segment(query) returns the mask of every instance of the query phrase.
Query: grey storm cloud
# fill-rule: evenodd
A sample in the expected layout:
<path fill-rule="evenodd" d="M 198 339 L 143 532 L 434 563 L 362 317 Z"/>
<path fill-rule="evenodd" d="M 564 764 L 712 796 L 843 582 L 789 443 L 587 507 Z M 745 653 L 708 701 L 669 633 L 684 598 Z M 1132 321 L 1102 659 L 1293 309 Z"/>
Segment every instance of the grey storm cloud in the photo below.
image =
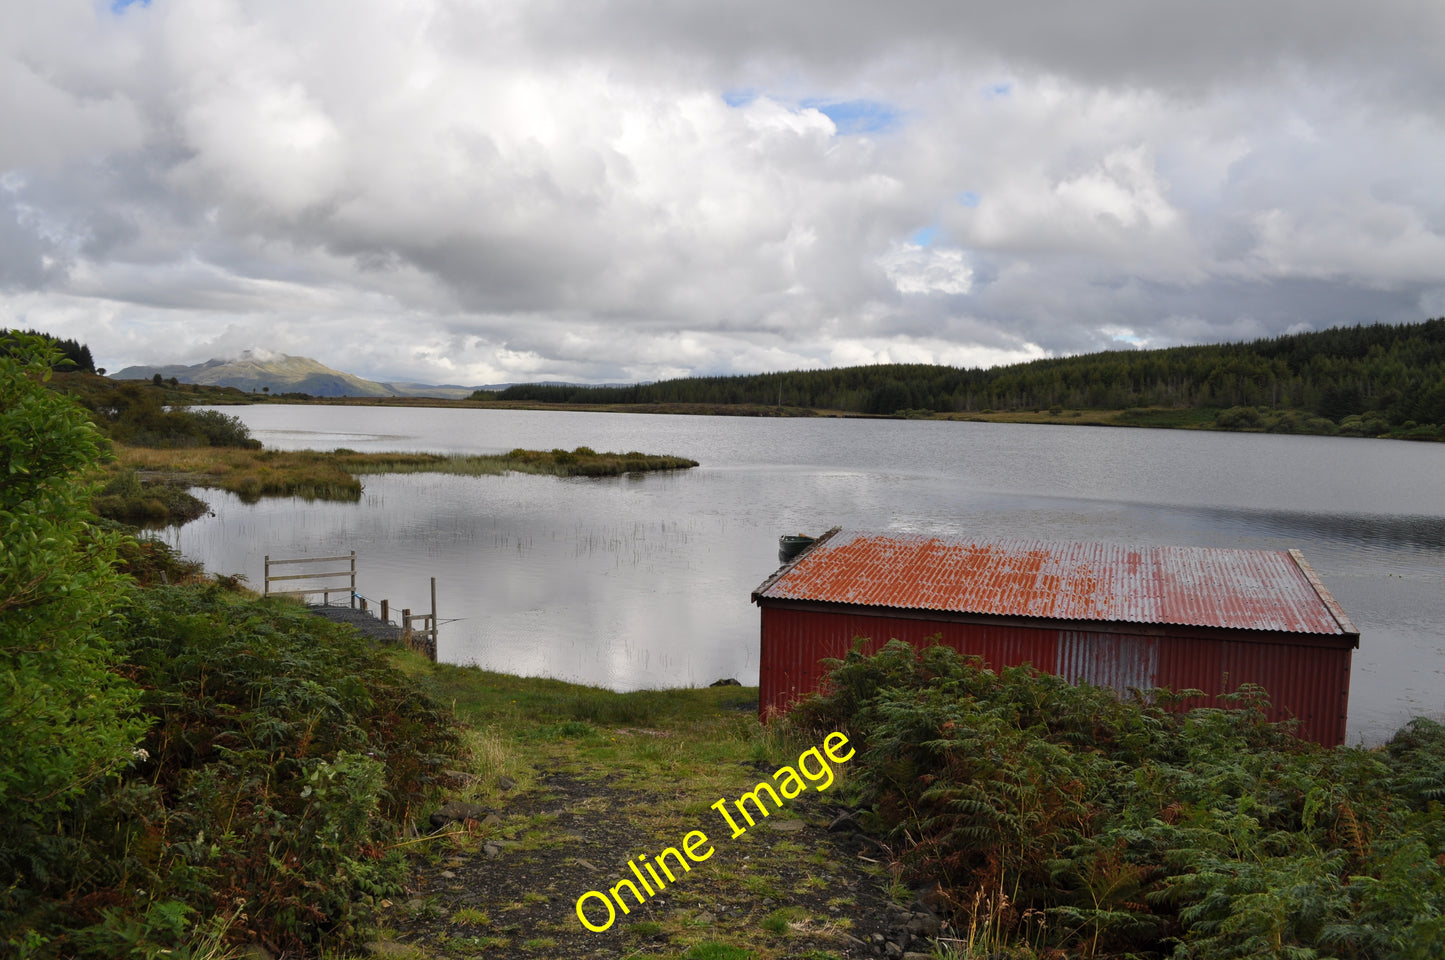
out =
<path fill-rule="evenodd" d="M 8 322 L 86 339 L 102 363 L 196 361 L 258 347 L 312 356 L 378 378 L 478 383 L 536 378 L 610 381 L 888 361 L 989 364 L 1089 350 L 1248 338 L 1345 323 L 1407 321 L 1445 313 L 1445 57 L 1445 5 L 1410 2 L 1160 2 L 714 3 L 408 0 L 403 2 L 0 0 L 0 300 Z"/>

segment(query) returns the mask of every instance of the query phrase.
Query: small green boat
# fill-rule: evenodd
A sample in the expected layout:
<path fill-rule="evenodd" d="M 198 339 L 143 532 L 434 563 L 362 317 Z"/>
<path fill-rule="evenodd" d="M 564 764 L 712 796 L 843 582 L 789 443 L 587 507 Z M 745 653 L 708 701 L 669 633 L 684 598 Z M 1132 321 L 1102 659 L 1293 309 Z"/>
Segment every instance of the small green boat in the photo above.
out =
<path fill-rule="evenodd" d="M 794 560 L 816 542 L 816 538 L 803 535 L 784 535 L 779 538 L 779 561 L 785 563 Z"/>

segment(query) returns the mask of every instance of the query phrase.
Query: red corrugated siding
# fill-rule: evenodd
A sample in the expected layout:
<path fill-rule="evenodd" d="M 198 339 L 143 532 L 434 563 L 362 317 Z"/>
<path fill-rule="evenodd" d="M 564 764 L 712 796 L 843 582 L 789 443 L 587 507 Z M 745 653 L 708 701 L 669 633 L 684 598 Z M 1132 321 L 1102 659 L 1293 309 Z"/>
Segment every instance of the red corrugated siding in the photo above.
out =
<path fill-rule="evenodd" d="M 1336 648 L 1243 640 L 1236 641 L 1179 639 L 1162 643 L 1158 676 L 1160 686 L 1176 690 L 1201 689 L 1208 695 L 1208 701 L 1190 703 L 1194 705 L 1216 704 L 1215 696 L 1236 691 L 1242 684 L 1251 683 L 1264 687 L 1272 704 L 1267 716 L 1272 720 L 1299 719 L 1301 737 L 1331 746 L 1344 742 L 1352 649 L 1345 647 Z"/>
<path fill-rule="evenodd" d="M 762 614 L 762 639 L 760 677 L 760 710 L 764 717 L 785 711 L 801 696 L 817 689 L 824 672 L 821 659 L 844 657 L 857 637 L 870 638 L 863 651 L 871 653 L 891 639 L 898 639 L 920 647 L 938 634 L 942 642 L 961 652 L 981 656 L 990 667 L 1011 666 L 1026 662 L 1049 666 L 1055 662 L 1058 631 L 826 612 L 763 607 Z"/>
<path fill-rule="evenodd" d="M 1028 662 L 1076 682 L 1086 681 L 1123 691 L 1132 686 L 1203 690 L 1207 698 L 1184 706 L 1211 705 L 1218 694 L 1234 692 L 1242 683 L 1256 683 L 1268 690 L 1272 703 L 1269 719 L 1299 718 L 1301 736 L 1330 746 L 1344 742 L 1351 649 L 1300 645 L 1263 639 L 1257 633 L 1242 640 L 1125 635 L 1103 632 L 949 622 L 805 609 L 782 609 L 763 603 L 759 710 L 765 716 L 786 711 L 799 697 L 817 689 L 823 675 L 822 658 L 843 658 L 857 637 L 871 638 L 864 651 L 871 653 L 892 637 L 920 646 L 933 637 L 962 653 L 981 656 L 989 666 L 1002 667 Z"/>

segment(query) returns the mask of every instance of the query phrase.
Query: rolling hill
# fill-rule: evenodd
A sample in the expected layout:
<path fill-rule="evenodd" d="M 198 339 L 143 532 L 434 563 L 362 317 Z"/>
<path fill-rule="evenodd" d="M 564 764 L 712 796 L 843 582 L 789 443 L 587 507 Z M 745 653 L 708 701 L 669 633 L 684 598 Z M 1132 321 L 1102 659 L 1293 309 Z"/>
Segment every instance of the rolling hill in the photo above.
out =
<path fill-rule="evenodd" d="M 402 396 L 466 397 L 474 388 L 410 383 L 386 383 L 369 380 L 331 368 L 311 358 L 247 350 L 234 360 L 213 359 L 196 365 L 141 365 L 128 367 L 114 374 L 115 379 L 150 379 L 158 373 L 163 380 L 174 378 L 179 382 L 234 387 L 247 392 L 263 392 L 272 394 L 301 393 L 319 397 L 377 397 Z"/>

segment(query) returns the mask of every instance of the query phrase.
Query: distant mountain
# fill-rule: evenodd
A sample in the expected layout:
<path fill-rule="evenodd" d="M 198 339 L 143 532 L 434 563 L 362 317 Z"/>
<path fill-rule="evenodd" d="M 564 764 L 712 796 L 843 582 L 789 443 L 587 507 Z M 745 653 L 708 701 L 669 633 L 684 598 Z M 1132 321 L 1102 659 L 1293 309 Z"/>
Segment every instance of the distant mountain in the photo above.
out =
<path fill-rule="evenodd" d="M 117 379 L 149 379 L 158 374 L 164 379 L 174 378 L 182 382 L 234 387 L 247 392 L 269 392 L 274 394 L 296 392 L 325 397 L 346 396 L 376 397 L 398 395 L 385 385 L 330 368 L 313 359 L 259 351 L 246 351 L 234 360 L 211 360 L 195 365 L 137 366 L 128 367 L 113 375 Z"/>
<path fill-rule="evenodd" d="M 465 399 L 478 391 L 498 391 L 517 386 L 579 387 L 583 385 L 560 381 L 520 384 L 513 383 L 478 386 L 408 382 L 376 382 L 330 368 L 313 359 L 269 352 L 264 350 L 247 350 L 234 360 L 213 359 L 196 365 L 130 366 L 112 375 L 116 379 L 151 379 L 158 373 L 164 381 L 174 377 L 179 382 L 238 388 L 246 392 L 303 393 L 319 397 L 428 397 Z M 588 386 L 619 387 L 632 384 L 596 384 Z"/>
<path fill-rule="evenodd" d="M 411 397 L 426 397 L 456 399 L 465 399 L 479 388 L 450 384 L 442 384 L 438 385 L 412 382 L 396 382 L 388 381 L 380 384 L 391 391 L 393 395 Z"/>
<path fill-rule="evenodd" d="M 162 379 L 174 378 L 181 382 L 234 387 L 246 392 L 301 393 L 322 397 L 354 396 L 360 397 L 415 396 L 466 397 L 476 388 L 457 385 L 438 386 L 415 383 L 381 383 L 336 370 L 310 358 L 252 350 L 233 360 L 214 359 L 195 365 L 130 366 L 113 375 L 117 379 L 150 379 L 158 373 Z"/>

